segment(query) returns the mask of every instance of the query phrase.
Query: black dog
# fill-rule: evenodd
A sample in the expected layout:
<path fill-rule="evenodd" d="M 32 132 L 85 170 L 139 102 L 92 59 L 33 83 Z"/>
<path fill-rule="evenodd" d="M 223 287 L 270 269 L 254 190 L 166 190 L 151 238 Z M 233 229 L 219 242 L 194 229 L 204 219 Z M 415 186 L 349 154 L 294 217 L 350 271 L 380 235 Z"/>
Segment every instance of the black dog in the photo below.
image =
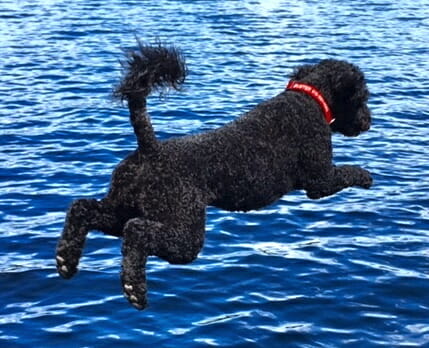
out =
<path fill-rule="evenodd" d="M 91 230 L 99 230 L 107 234 L 123 238 L 122 285 L 126 296 L 133 306 L 142 310 L 147 304 L 145 265 L 148 256 L 155 255 L 173 264 L 184 264 L 192 262 L 203 247 L 205 228 L 205 208 L 209 205 L 232 211 L 247 211 L 263 207 L 274 202 L 291 190 L 304 189 L 310 199 L 315 199 L 331 195 L 349 186 L 371 187 L 371 174 L 357 166 L 335 166 L 332 162 L 331 133 L 338 132 L 348 136 L 355 136 L 369 129 L 371 120 L 367 105 L 368 93 L 363 74 L 356 66 L 342 61 L 324 60 L 317 64 L 301 66 L 292 75 L 292 81 L 284 92 L 258 105 L 236 120 L 218 129 L 206 133 L 160 141 L 156 139 L 146 108 L 146 98 L 153 90 L 168 86 L 178 89 L 185 79 L 186 69 L 183 57 L 176 48 L 159 45 L 147 46 L 140 44 L 137 51 L 128 53 L 124 66 L 124 77 L 115 92 L 117 97 L 128 102 L 131 122 L 137 138 L 138 148 L 121 162 L 113 172 L 110 189 L 103 200 L 83 199 L 73 202 L 68 212 L 63 232 L 57 246 L 57 268 L 62 277 L 69 278 L 75 275 L 87 234 Z"/>

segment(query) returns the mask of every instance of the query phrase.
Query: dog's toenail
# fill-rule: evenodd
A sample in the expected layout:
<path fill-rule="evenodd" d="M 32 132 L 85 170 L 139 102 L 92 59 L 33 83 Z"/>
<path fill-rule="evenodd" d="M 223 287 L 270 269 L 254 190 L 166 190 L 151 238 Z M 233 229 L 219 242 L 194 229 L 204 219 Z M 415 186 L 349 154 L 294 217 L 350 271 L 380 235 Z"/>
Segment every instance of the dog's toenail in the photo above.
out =
<path fill-rule="evenodd" d="M 128 284 L 125 284 L 124 287 L 126 291 L 132 291 L 133 290 L 133 286 Z"/>
<path fill-rule="evenodd" d="M 141 310 L 145 307 L 144 306 L 137 303 L 132 303 L 132 304 L 136 309 Z"/>
<path fill-rule="evenodd" d="M 132 295 L 129 297 L 129 300 L 134 303 L 137 303 L 138 300 L 136 296 Z"/>
<path fill-rule="evenodd" d="M 56 256 L 56 259 L 58 263 L 64 263 L 65 259 L 60 256 Z"/>
<path fill-rule="evenodd" d="M 61 271 L 64 272 L 68 272 L 68 268 L 64 265 L 61 267 Z"/>

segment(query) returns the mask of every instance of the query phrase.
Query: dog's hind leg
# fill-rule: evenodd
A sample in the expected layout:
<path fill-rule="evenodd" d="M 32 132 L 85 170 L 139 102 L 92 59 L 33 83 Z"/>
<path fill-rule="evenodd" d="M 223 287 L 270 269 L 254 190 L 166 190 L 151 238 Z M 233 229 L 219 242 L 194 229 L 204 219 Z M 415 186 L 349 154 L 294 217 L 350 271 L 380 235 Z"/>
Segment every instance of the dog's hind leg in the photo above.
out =
<path fill-rule="evenodd" d="M 133 306 L 138 309 L 144 309 L 147 303 L 146 294 L 147 294 L 146 275 L 145 267 L 148 256 L 154 254 L 157 249 L 157 235 L 161 236 L 163 224 L 138 218 L 134 218 L 127 222 L 124 228 L 123 235 L 122 254 L 123 256 L 121 277 L 124 294 Z"/>
<path fill-rule="evenodd" d="M 58 273 L 65 279 L 71 278 L 77 272 L 77 268 L 79 261 L 85 242 L 88 231 L 95 229 L 105 231 L 111 231 L 118 225 L 118 221 L 113 213 L 103 201 L 98 201 L 95 199 L 80 199 L 73 202 L 68 211 L 64 228 L 61 236 L 57 244 L 56 253 L 56 260 Z"/>
<path fill-rule="evenodd" d="M 122 251 L 123 257 L 121 278 L 124 293 L 127 298 L 134 307 L 141 310 L 145 308 L 147 304 L 147 294 L 146 273 L 145 266 L 148 256 L 153 255 L 157 256 L 173 264 L 186 264 L 191 262 L 196 259 L 203 246 L 204 240 L 204 209 L 203 213 L 193 217 L 187 216 L 188 220 L 194 220 L 194 223 L 185 222 L 174 226 L 167 226 L 161 223 L 143 219 L 135 218 L 128 221 L 124 229 Z"/>

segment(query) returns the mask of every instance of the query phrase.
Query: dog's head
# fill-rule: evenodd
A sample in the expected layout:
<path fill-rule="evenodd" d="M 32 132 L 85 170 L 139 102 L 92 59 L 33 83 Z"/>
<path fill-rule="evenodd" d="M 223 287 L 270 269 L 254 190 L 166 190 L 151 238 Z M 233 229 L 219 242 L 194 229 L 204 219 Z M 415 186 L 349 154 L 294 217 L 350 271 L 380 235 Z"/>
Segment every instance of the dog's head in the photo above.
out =
<path fill-rule="evenodd" d="M 306 83 L 311 84 L 320 89 L 327 101 L 336 120 L 331 125 L 332 131 L 341 133 L 347 136 L 356 136 L 370 128 L 371 122 L 371 115 L 367 103 L 369 95 L 365 80 L 364 75 L 360 69 L 352 64 L 342 61 L 328 59 L 314 65 L 305 65 L 298 68 L 291 77 L 295 80 Z"/>

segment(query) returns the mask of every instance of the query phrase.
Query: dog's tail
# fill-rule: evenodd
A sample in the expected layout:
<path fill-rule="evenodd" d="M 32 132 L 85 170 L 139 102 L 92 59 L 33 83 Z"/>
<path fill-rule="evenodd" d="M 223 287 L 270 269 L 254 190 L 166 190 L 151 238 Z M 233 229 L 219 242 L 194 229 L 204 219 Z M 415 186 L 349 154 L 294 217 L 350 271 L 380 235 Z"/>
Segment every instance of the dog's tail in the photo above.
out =
<path fill-rule="evenodd" d="M 187 70 L 184 59 L 181 53 L 177 48 L 164 46 L 159 43 L 154 45 L 145 45 L 138 41 L 138 49 L 126 53 L 126 59 L 121 63 L 123 68 L 123 76 L 121 81 L 114 91 L 114 96 L 122 100 L 127 100 L 130 113 L 130 117 L 132 126 L 137 137 L 139 149 L 143 151 L 148 151 L 153 150 L 157 143 L 153 129 L 148 115 L 146 109 L 146 98 L 152 91 L 161 90 L 167 87 L 171 87 L 178 90 L 185 79 Z"/>

